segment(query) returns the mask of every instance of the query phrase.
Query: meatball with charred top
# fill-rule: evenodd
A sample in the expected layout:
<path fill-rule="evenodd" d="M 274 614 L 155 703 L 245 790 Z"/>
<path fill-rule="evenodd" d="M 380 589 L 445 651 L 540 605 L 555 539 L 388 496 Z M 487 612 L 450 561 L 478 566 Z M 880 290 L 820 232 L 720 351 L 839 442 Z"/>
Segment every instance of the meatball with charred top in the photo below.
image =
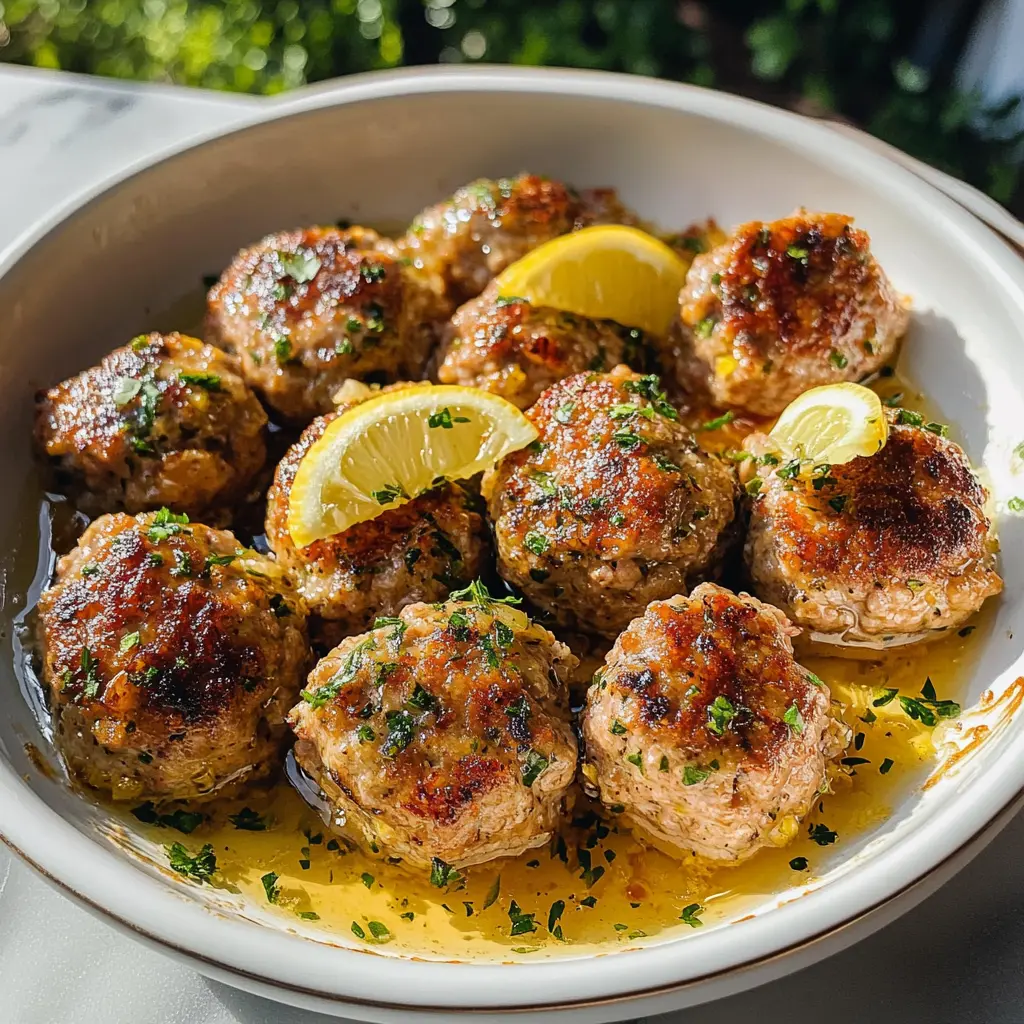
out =
<path fill-rule="evenodd" d="M 767 435 L 752 435 L 745 440 L 746 449 L 757 457 L 759 488 L 752 501 L 750 527 L 744 552 L 756 594 L 778 606 L 814 640 L 835 645 L 834 654 L 859 646 L 882 648 L 940 636 L 959 626 L 1003 587 L 996 569 L 994 544 L 984 507 L 987 496 L 960 447 L 943 435 L 946 429 L 909 410 L 887 410 L 890 426 L 887 444 L 876 454 L 836 466 L 805 466 L 780 459 Z"/>
<path fill-rule="evenodd" d="M 563 814 L 576 768 L 577 746 L 570 719 L 567 677 L 577 662 L 567 648 L 515 607 L 494 600 L 478 582 L 443 605 L 416 604 L 404 608 L 397 619 L 380 620 L 370 633 L 347 639 L 316 667 L 289 719 L 298 737 L 295 756 L 304 770 L 319 784 L 331 808 L 331 826 L 351 838 L 422 870 L 437 860 L 458 868 L 519 853 L 547 842 Z"/>
<path fill-rule="evenodd" d="M 493 180 L 481 179 L 458 189 L 451 198 L 421 212 L 398 244 L 415 265 L 441 277 L 453 308 L 480 294 L 491 278 L 541 244 L 563 234 L 594 224 L 638 224 L 636 216 L 620 203 L 613 189 L 591 189 L 578 191 L 563 183 L 524 173 L 518 177 Z"/>
<path fill-rule="evenodd" d="M 377 517 L 302 548 L 296 546 L 288 529 L 288 510 L 292 484 L 302 458 L 338 413 L 315 419 L 280 462 L 267 498 L 266 538 L 280 565 L 289 571 L 308 605 L 313 639 L 332 647 L 345 637 L 369 629 L 375 617 L 395 615 L 403 606 L 417 602 L 443 600 L 452 588 L 464 586 L 479 574 L 487 548 L 485 524 L 476 507 L 478 500 L 457 483 L 446 483 L 396 508 L 382 511 Z M 349 400 L 339 411 L 356 403 Z"/>
<path fill-rule="evenodd" d="M 707 393 L 713 402 L 763 415 L 776 415 L 804 390 L 828 383 L 857 380 L 880 368 L 892 355 L 908 324 L 908 311 L 870 252 L 868 234 L 853 227 L 851 218 L 837 214 L 801 213 L 772 223 L 753 222 L 740 226 L 728 241 L 695 258 L 680 297 L 681 319 L 663 354 L 666 371 L 671 370 L 684 390 Z"/>
<path fill-rule="evenodd" d="M 217 515 L 244 499 L 264 465 L 266 413 L 241 377 L 236 362 L 219 350 L 182 334 L 143 334 L 106 356 L 100 364 L 38 395 L 35 434 L 38 447 L 52 462 L 57 488 L 74 496 L 81 509 L 92 515 L 121 510 L 137 512 L 168 506 L 190 514 Z"/>
<path fill-rule="evenodd" d="M 231 533 L 188 522 L 186 517 L 163 511 L 134 517 L 118 514 L 101 517 L 87 529 L 74 551 L 59 560 L 56 582 L 40 598 L 39 618 L 42 676 L 54 714 L 58 744 L 71 770 L 93 787 L 110 792 L 115 799 L 204 800 L 275 771 L 287 733 L 284 716 L 298 694 L 307 662 L 303 606 L 273 561 L 240 546 Z"/>
<path fill-rule="evenodd" d="M 613 637 L 654 599 L 666 598 L 717 572 L 735 536 L 738 487 L 732 470 L 716 456 L 702 452 L 660 390 L 657 376 L 639 376 L 622 365 L 608 374 L 579 374 L 549 388 L 527 414 L 539 431 L 539 439 L 526 449 L 509 455 L 485 476 L 483 485 L 494 527 L 501 573 L 560 626 Z"/>
<path fill-rule="evenodd" d="M 788 621 L 776 608 L 712 584 L 701 584 L 689 596 L 654 602 L 617 640 L 588 692 L 581 725 L 586 751 L 583 777 L 604 803 L 624 808 L 626 819 L 662 845 L 715 861 L 737 863 L 766 846 L 782 846 L 796 835 L 801 817 L 808 811 L 826 780 L 827 765 L 845 747 L 850 730 L 832 716 L 827 685 L 794 661 Z"/>
<path fill-rule="evenodd" d="M 391 381 L 406 376 L 419 376 L 436 338 L 434 323 L 446 314 L 440 305 L 440 283 L 435 287 L 429 275 L 399 257 L 394 245 L 368 229 L 309 228 L 272 235 L 239 253 L 208 295 L 207 338 L 239 356 L 245 377 L 277 412 L 292 422 L 308 423 L 314 416 L 332 411 L 332 394 L 348 379 L 373 377 Z"/>
<path fill-rule="evenodd" d="M 524 299 L 500 297 L 493 282 L 479 297 L 463 305 L 452 318 L 439 349 L 438 379 L 443 383 L 476 387 L 496 393 L 523 410 L 533 404 L 547 387 L 568 376 L 586 370 L 605 371 L 623 362 L 643 371 L 646 363 L 643 332 L 605 320 L 595 320 L 547 307 L 534 306 Z"/>

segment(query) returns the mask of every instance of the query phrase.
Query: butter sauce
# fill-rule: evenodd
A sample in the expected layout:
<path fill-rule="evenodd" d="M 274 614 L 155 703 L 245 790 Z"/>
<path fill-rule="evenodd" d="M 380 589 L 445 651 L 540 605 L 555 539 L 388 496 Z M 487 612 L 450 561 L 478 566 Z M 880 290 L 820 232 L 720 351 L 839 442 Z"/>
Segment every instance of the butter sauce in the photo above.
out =
<path fill-rule="evenodd" d="M 572 817 L 549 844 L 519 856 L 471 868 L 443 888 L 380 855 L 350 849 L 283 778 L 270 787 L 251 789 L 240 798 L 189 808 L 206 816 L 190 833 L 140 822 L 123 803 L 116 811 L 128 829 L 166 848 L 179 841 L 192 856 L 209 843 L 217 860 L 210 884 L 236 891 L 301 933 L 386 954 L 449 960 L 515 960 L 582 956 L 690 933 L 695 928 L 739 919 L 788 890 L 794 899 L 828 869 L 832 856 L 884 821 L 898 803 L 923 783 L 936 760 L 931 730 L 906 716 L 897 698 L 875 707 L 882 690 L 896 687 L 902 695 L 917 696 L 928 678 L 940 699 L 962 699 L 972 663 L 991 627 L 992 609 L 985 610 L 972 627 L 931 643 L 852 660 L 812 653 L 797 657 L 829 685 L 838 712 L 855 734 L 844 763 L 835 767 L 828 788 L 785 848 L 763 850 L 740 867 L 727 868 L 691 860 L 680 861 L 633 837 L 625 823 L 578 792 Z M 22 551 L 21 585 L 31 605 L 54 567 L 54 553 L 70 549 L 85 523 L 66 502 L 43 502 L 39 515 L 40 551 Z M 45 737 L 50 736 L 38 684 L 31 675 L 30 618 L 20 617 L 17 669 L 27 698 L 37 711 Z M 701 444 L 720 451 L 738 446 L 744 434 L 770 424 L 739 418 L 699 433 Z M 926 410 L 927 402 L 902 379 L 883 376 L 874 385 L 884 397 L 902 393 L 900 404 Z M 697 428 L 720 415 L 718 410 L 684 410 L 684 418 Z"/>

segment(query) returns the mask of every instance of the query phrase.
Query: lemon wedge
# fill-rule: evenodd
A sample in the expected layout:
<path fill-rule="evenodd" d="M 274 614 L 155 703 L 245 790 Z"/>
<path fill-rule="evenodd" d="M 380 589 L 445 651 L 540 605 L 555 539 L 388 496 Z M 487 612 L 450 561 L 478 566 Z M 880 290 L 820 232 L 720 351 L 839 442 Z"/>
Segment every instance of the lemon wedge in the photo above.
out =
<path fill-rule="evenodd" d="M 496 279 L 500 297 L 521 297 L 533 303 L 597 319 L 612 319 L 620 324 L 664 336 L 678 312 L 678 296 L 686 278 L 687 264 L 667 245 L 644 231 L 628 226 L 595 226 L 564 235 L 543 244 L 504 270 Z"/>
<path fill-rule="evenodd" d="M 879 397 L 867 387 L 853 383 L 838 383 L 813 388 L 803 393 L 787 406 L 770 432 L 771 437 L 789 457 L 815 464 L 841 465 L 856 458 L 876 454 L 888 440 L 888 426 Z"/>
<path fill-rule="evenodd" d="M 332 421 L 302 459 L 295 476 L 289 497 L 288 529 L 299 548 L 340 532 L 400 505 L 433 486 L 439 478 L 454 479 L 467 478 L 488 467 L 507 454 L 524 447 L 537 437 L 537 429 L 517 408 L 498 396 L 468 387 L 429 385 L 381 394 L 352 407 Z"/>

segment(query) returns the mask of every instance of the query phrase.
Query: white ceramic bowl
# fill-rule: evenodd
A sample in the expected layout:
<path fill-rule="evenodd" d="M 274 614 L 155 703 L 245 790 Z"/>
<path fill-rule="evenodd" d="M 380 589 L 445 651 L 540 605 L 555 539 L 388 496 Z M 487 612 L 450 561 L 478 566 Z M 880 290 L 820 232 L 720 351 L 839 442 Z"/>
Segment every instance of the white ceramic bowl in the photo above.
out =
<path fill-rule="evenodd" d="M 1 455 L 5 644 L 0 661 L 0 832 L 11 847 L 55 884 L 145 941 L 228 983 L 286 1001 L 369 1020 L 409 1021 L 412 1009 L 437 1020 L 482 1019 L 502 1010 L 532 1010 L 538 1020 L 557 1009 L 578 1020 L 599 1021 L 681 1007 L 769 979 L 851 943 L 924 896 L 966 861 L 1011 813 L 1024 786 L 1024 727 L 1017 712 L 1024 620 L 1024 519 L 1004 513 L 1007 498 L 1024 490 L 1024 467 L 1011 451 L 1024 437 L 1024 267 L 994 235 L 935 189 L 866 147 L 805 119 L 726 95 L 638 78 L 564 71 L 477 68 L 364 76 L 267 108 L 268 120 L 167 157 L 94 196 L 77 199 L 0 256 L 0 433 L 10 439 Z M 532 964 L 428 962 L 369 954 L 288 930 L 281 920 L 178 880 L 129 852 L 118 823 L 40 769 L 25 744 L 46 748 L 12 670 L 12 621 L 26 601 L 13 550 L 36 549 L 22 488 L 32 472 L 29 426 L 33 391 L 87 365 L 117 343 L 154 325 L 155 314 L 196 289 L 200 274 L 222 267 L 238 247 L 273 229 L 346 217 L 367 223 L 401 220 L 471 178 L 525 169 L 586 185 L 616 185 L 628 204 L 669 227 L 713 214 L 722 224 L 784 215 L 798 205 L 850 212 L 871 235 L 876 254 L 900 289 L 914 296 L 914 322 L 903 353 L 904 365 L 954 424 L 974 461 L 985 466 L 996 498 L 1006 589 L 970 684 L 970 703 L 992 690 L 985 740 L 933 786 L 910 791 L 885 824 L 832 851 L 820 883 L 766 897 L 751 918 L 609 955 Z"/>

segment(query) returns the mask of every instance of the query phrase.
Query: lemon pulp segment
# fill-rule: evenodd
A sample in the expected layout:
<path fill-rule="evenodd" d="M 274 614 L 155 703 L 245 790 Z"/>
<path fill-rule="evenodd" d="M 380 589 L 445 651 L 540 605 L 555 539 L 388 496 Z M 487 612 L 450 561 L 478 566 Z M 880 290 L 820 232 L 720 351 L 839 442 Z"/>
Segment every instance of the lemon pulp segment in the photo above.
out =
<path fill-rule="evenodd" d="M 818 464 L 841 465 L 855 458 L 873 455 L 885 445 L 888 437 L 888 426 L 879 397 L 870 389 L 854 383 L 840 383 L 809 389 L 787 406 L 769 434 L 790 457 Z"/>
<path fill-rule="evenodd" d="M 496 278 L 499 296 L 524 298 L 535 305 L 550 307 L 596 319 L 608 319 L 658 335 L 665 335 L 678 312 L 678 297 L 686 276 L 687 265 L 674 251 L 652 235 L 633 227 L 614 225 L 585 228 L 546 242 L 506 269 Z"/>
<path fill-rule="evenodd" d="M 443 480 L 468 478 L 537 438 L 536 428 L 519 410 L 500 397 L 475 389 L 457 386 L 426 386 L 383 394 L 356 405 L 333 420 L 301 460 L 289 496 L 288 528 L 296 545 L 302 547 L 395 508 Z"/>

